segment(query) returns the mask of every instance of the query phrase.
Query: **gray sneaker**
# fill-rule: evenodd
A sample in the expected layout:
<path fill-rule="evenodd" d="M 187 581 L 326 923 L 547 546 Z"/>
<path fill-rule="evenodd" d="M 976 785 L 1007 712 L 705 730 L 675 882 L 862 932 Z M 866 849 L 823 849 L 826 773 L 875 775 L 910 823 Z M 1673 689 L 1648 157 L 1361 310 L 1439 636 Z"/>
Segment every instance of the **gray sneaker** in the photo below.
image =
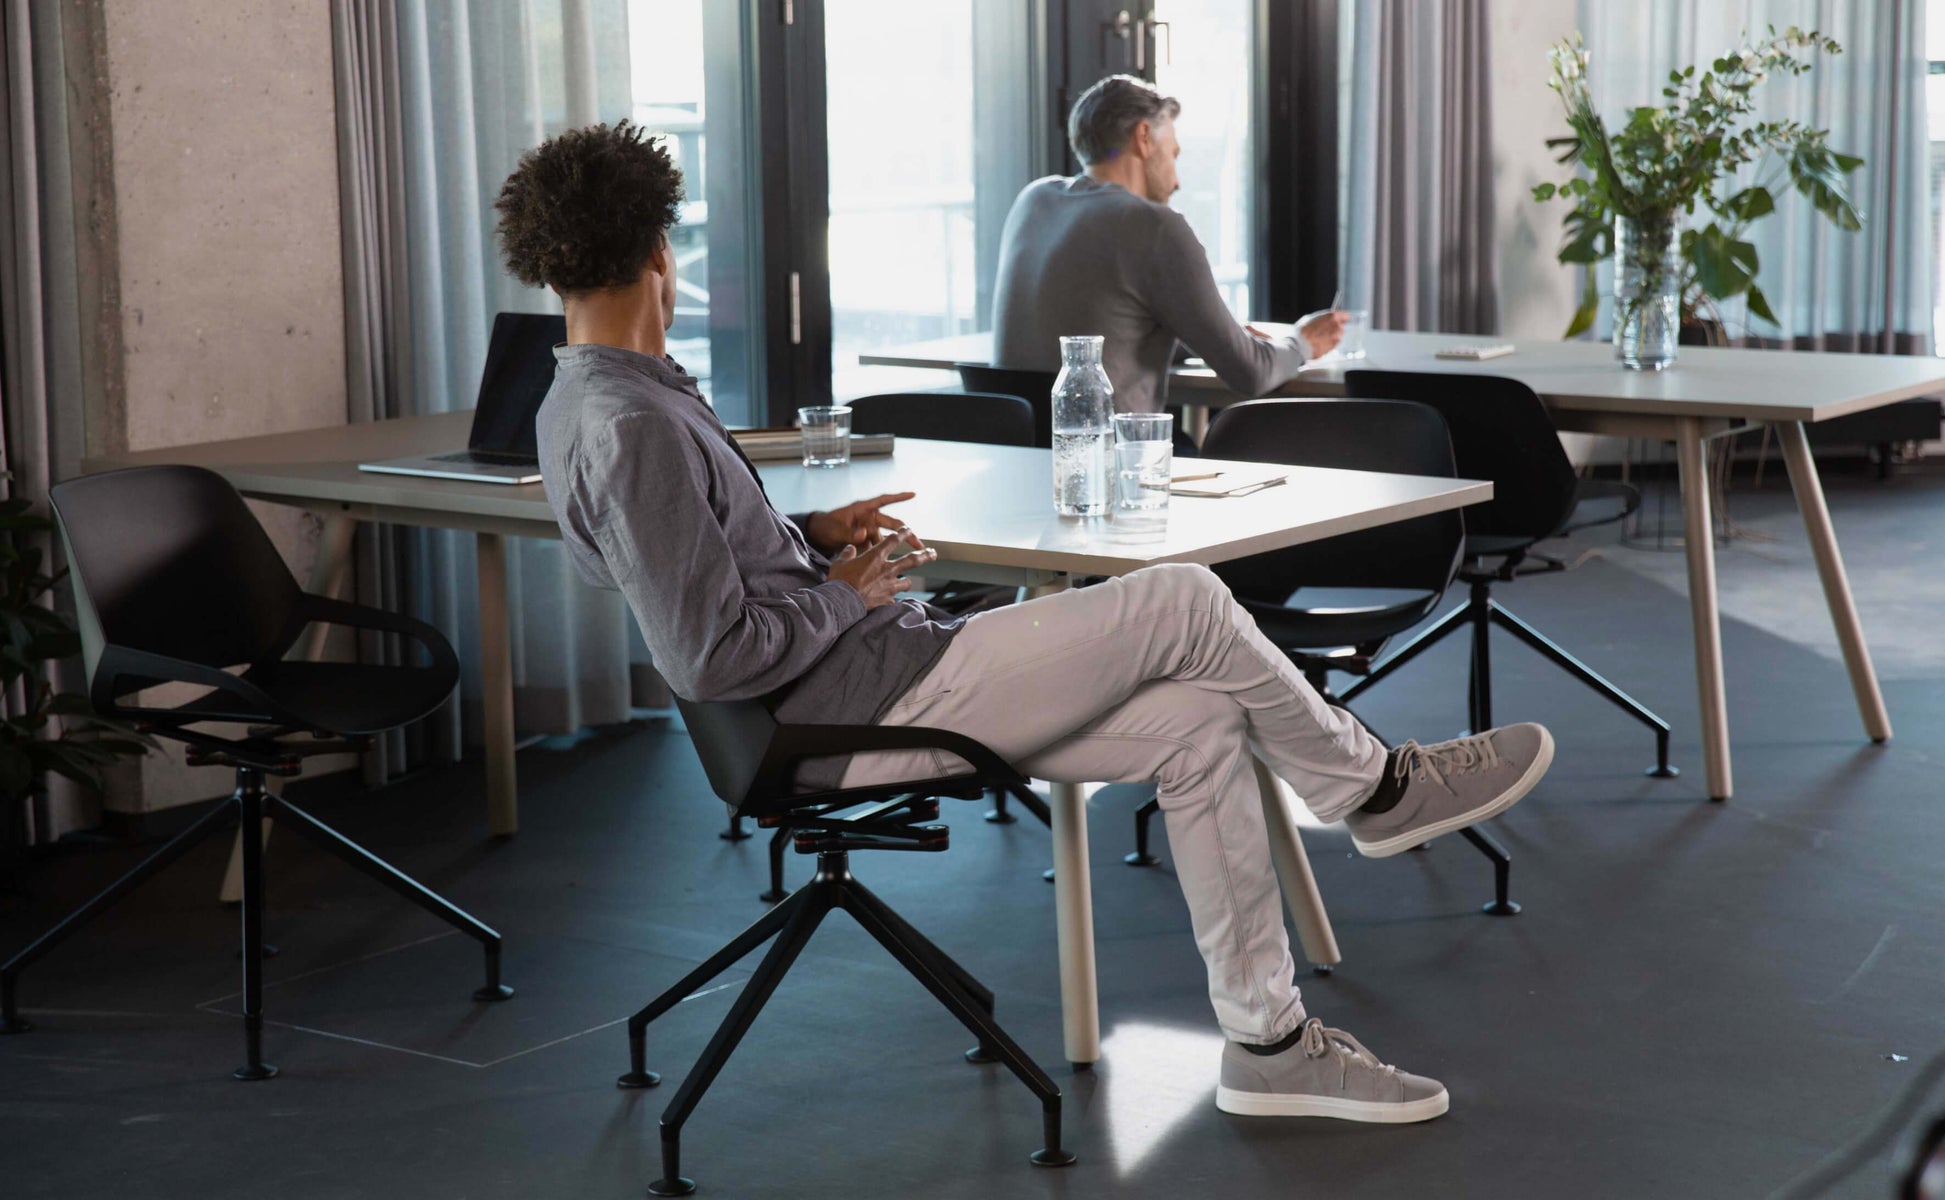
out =
<path fill-rule="evenodd" d="M 1408 1123 L 1432 1119 L 1448 1111 L 1450 1095 L 1439 1082 L 1404 1072 L 1381 1062 L 1348 1033 L 1325 1027 L 1313 1017 L 1304 1024 L 1299 1042 L 1278 1054 L 1256 1055 L 1234 1042 L 1225 1043 L 1217 1099 L 1218 1108 L 1226 1113 L 1255 1116 L 1314 1116 L 1375 1123 Z"/>
<path fill-rule="evenodd" d="M 1395 806 L 1381 813 L 1352 812 L 1344 818 L 1360 854 L 1373 858 L 1387 857 L 1496 816 L 1524 797 L 1543 777 L 1553 759 L 1553 740 L 1543 725 L 1524 722 L 1425 747 L 1409 740 L 1395 749 L 1395 776 L 1405 787 Z"/>

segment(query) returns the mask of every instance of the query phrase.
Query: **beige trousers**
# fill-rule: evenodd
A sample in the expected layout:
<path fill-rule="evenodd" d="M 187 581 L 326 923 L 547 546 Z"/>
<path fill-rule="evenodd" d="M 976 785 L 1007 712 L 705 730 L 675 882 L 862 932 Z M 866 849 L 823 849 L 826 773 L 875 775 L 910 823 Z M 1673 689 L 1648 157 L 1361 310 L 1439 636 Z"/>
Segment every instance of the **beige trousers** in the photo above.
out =
<path fill-rule="evenodd" d="M 1324 820 L 1338 819 L 1369 797 L 1383 771 L 1384 747 L 1349 715 L 1327 704 L 1270 642 L 1214 574 L 1199 566 L 1169 565 L 972 616 L 933 668 L 887 711 L 880 724 L 944 728 L 975 738 L 1033 777 L 1066 783 L 1154 781 L 1219 1024 L 1235 1041 L 1274 1042 L 1304 1019 L 1251 757 L 1252 749 Z M 949 773 L 964 766 L 943 752 L 899 751 L 856 756 L 846 771 L 845 787 Z"/>

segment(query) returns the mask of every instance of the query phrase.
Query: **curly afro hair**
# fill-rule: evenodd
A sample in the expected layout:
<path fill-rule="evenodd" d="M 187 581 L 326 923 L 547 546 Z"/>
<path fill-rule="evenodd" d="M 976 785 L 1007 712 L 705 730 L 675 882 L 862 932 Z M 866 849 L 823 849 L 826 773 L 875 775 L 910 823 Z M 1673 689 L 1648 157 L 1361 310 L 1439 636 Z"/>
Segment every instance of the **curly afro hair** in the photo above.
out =
<path fill-rule="evenodd" d="M 683 189 L 682 175 L 665 146 L 647 138 L 643 130 L 624 119 L 612 126 L 604 124 L 566 131 L 525 153 L 496 198 L 499 242 L 509 273 L 530 286 L 551 286 L 563 295 L 635 284 L 676 220 Z"/>

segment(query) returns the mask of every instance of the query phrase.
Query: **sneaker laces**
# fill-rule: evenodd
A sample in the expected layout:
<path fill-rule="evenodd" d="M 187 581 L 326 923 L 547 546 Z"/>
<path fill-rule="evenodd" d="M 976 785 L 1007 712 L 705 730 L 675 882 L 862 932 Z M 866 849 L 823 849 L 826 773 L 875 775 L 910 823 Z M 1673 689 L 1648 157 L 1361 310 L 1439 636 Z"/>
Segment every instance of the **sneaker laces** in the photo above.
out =
<path fill-rule="evenodd" d="M 1396 748 L 1395 778 L 1402 784 L 1408 782 L 1411 772 L 1415 769 L 1423 771 L 1427 777 L 1449 792 L 1454 791 L 1445 778 L 1449 775 L 1469 773 L 1499 766 L 1501 761 L 1491 734 L 1478 734 L 1427 746 L 1410 739 Z"/>
<path fill-rule="evenodd" d="M 1313 1017 L 1307 1020 L 1302 1028 L 1299 1044 L 1304 1054 L 1311 1059 L 1321 1058 L 1327 1053 L 1336 1053 L 1340 1067 L 1340 1089 L 1346 1085 L 1350 1066 L 1354 1062 L 1382 1075 L 1394 1075 L 1397 1067 L 1382 1062 L 1353 1036 L 1342 1030 L 1323 1026 L 1320 1019 Z"/>

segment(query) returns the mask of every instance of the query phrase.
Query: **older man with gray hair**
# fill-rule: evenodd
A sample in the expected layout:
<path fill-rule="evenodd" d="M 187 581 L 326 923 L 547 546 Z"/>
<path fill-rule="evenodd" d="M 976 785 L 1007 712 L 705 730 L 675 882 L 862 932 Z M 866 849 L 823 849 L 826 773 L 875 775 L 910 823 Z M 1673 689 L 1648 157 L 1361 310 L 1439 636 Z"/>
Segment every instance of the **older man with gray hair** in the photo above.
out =
<path fill-rule="evenodd" d="M 1074 104 L 1068 126 L 1070 144 L 1086 171 L 1072 178 L 1053 176 L 1033 182 L 1016 198 L 1003 231 L 994 312 L 996 365 L 1014 369 L 1057 370 L 1061 335 L 1098 334 L 1105 338 L 1103 361 L 1120 411 L 1160 411 L 1167 400 L 1167 374 L 1178 340 L 1204 359 L 1230 389 L 1244 396 L 1261 396 L 1292 377 L 1307 359 L 1332 349 L 1341 337 L 1343 313 L 1327 312 L 1306 316 L 1292 336 L 1267 338 L 1239 323 L 1224 305 L 1202 246 L 1186 221 L 1166 203 L 1177 189 L 1175 120 L 1181 105 L 1138 78 L 1116 74 L 1092 86 Z"/>

